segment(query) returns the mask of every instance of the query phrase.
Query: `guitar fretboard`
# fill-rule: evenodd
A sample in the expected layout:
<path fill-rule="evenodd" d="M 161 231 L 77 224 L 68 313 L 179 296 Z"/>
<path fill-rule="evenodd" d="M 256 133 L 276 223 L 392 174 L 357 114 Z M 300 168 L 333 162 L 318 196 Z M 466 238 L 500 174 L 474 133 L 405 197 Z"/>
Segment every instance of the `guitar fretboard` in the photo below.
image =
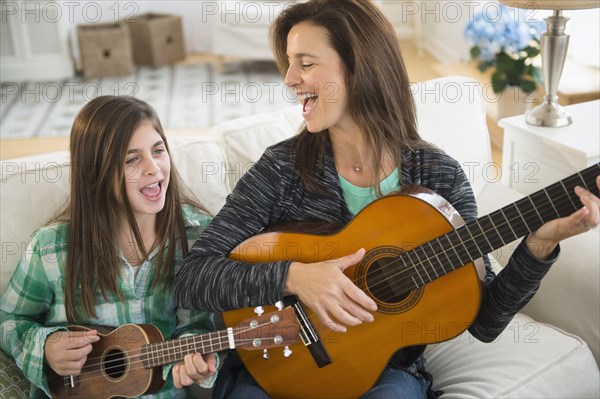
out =
<path fill-rule="evenodd" d="M 519 238 L 536 230 L 548 221 L 569 215 L 583 206 L 574 191 L 577 184 L 598 196 L 599 192 L 594 180 L 600 173 L 600 163 L 598 163 L 498 210 L 488 215 L 481 217 L 437 238 L 401 254 L 394 263 L 398 262 L 404 267 L 403 271 L 394 276 L 396 281 L 390 283 L 397 292 L 407 292 L 420 287 Z"/>

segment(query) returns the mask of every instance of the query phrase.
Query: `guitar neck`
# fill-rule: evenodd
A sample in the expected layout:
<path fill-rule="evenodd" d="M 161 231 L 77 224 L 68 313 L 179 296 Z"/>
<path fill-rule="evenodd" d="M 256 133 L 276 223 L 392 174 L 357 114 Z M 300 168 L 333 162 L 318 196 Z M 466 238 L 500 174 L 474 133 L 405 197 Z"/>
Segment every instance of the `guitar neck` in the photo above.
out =
<path fill-rule="evenodd" d="M 402 254 L 400 259 L 404 265 L 412 270 L 411 277 L 415 288 L 422 286 L 517 239 L 526 235 L 542 226 L 546 222 L 569 215 L 583 206 L 574 191 L 575 186 L 580 185 L 598 196 L 598 189 L 594 181 L 600 172 L 600 164 L 595 164 L 552 185 L 538 191 L 516 202 L 478 219 L 465 224 L 459 228 Z"/>
<path fill-rule="evenodd" d="M 150 368 L 180 361 L 188 354 L 200 353 L 204 354 L 222 351 L 230 348 L 230 338 L 226 329 L 220 331 L 212 332 L 193 336 L 189 336 L 158 343 L 146 345 L 142 348 L 142 352 L 141 356 L 144 367 Z"/>

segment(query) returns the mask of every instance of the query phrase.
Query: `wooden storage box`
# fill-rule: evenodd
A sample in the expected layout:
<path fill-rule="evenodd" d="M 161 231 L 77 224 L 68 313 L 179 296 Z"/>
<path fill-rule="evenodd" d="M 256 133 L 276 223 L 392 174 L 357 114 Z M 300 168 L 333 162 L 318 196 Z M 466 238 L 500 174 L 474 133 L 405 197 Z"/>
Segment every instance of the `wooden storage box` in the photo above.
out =
<path fill-rule="evenodd" d="M 138 65 L 144 65 L 159 66 L 172 63 L 181 60 L 185 57 L 185 51 L 181 17 L 172 15 L 152 13 L 145 13 L 123 21 L 128 25 L 130 31 L 133 49 L 134 62 Z"/>
<path fill-rule="evenodd" d="M 122 23 L 109 23 L 107 24 L 100 24 L 78 25 L 77 29 L 80 53 L 83 72 L 85 78 L 126 75 L 134 72 L 135 68 L 133 61 L 132 47 L 129 30 L 126 24 Z"/>

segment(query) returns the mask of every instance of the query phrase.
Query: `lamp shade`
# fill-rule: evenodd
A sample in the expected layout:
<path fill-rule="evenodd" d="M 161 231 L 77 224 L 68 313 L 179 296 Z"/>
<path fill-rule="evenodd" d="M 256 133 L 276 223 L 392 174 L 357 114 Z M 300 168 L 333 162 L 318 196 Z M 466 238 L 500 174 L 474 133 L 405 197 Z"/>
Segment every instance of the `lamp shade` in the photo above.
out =
<path fill-rule="evenodd" d="M 517 8 L 535 9 L 556 10 L 574 10 L 581 9 L 600 8 L 600 0 L 500 0 L 501 3 L 507 6 Z"/>

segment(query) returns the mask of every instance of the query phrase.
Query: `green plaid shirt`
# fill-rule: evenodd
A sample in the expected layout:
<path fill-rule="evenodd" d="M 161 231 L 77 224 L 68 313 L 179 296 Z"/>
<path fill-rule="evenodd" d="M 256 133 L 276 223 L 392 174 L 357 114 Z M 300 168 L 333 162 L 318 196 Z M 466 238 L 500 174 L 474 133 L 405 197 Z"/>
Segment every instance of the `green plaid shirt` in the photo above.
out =
<path fill-rule="evenodd" d="M 38 387 L 48 394 L 47 382 L 44 373 L 44 345 L 47 336 L 58 330 L 64 330 L 67 323 L 64 301 L 65 265 L 68 248 L 68 224 L 57 224 L 41 228 L 35 232 L 25 254 L 23 255 L 7 288 L 0 300 L 0 348 L 11 355 L 24 374 L 36 387 L 32 386 L 31 397 L 43 396 Z M 122 257 L 122 269 L 118 284 L 125 299 L 121 302 L 115 294 L 108 294 L 106 299 L 98 292 L 96 308 L 98 319 L 81 319 L 78 324 L 93 324 L 114 327 L 129 323 L 150 323 L 159 328 L 166 339 L 205 332 L 214 329 L 212 313 L 182 309 L 177 307 L 172 293 L 152 289 L 151 284 L 154 276 L 157 251 L 155 250 L 137 271 Z M 190 207 L 183 207 L 188 241 L 190 248 L 212 218 Z M 174 389 L 169 366 L 164 366 L 163 376 L 168 382 L 158 394 L 146 397 L 162 398 L 185 397 L 184 391 Z M 182 261 L 182 253 L 178 250 L 175 266 L 178 270 Z M 216 378 L 212 378 L 202 385 L 209 388 Z"/>

